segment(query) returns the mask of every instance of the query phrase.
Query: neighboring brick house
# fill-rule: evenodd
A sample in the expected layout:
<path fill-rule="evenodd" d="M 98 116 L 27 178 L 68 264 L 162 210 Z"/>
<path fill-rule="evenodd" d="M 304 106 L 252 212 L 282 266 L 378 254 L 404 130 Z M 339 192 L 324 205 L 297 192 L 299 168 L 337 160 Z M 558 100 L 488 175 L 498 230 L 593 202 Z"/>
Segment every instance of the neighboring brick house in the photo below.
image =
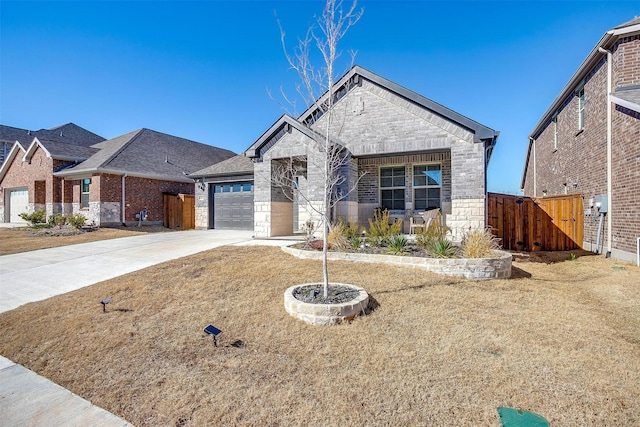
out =
<path fill-rule="evenodd" d="M 520 187 L 527 196 L 541 197 L 572 193 L 582 193 L 584 210 L 584 249 L 605 253 L 619 259 L 631 261 L 635 259 L 636 243 L 640 235 L 640 127 L 640 18 L 636 18 L 606 32 L 540 119 L 531 133 Z"/>
<path fill-rule="evenodd" d="M 43 187 L 47 193 L 46 213 L 81 213 L 86 216 L 89 222 L 99 226 L 136 223 L 138 219 L 136 215 L 144 211 L 149 223 L 163 223 L 163 193 L 193 194 L 193 180 L 187 177 L 188 173 L 236 155 L 230 151 L 147 129 L 141 129 L 115 138 L 94 144 L 90 147 L 75 147 L 76 151 L 80 148 L 85 150 L 73 159 L 69 156 L 71 147 L 41 141 L 37 137 L 26 150 L 17 143 L 13 150 L 22 150 L 24 154 L 14 156 L 11 163 L 0 168 L 0 186 L 6 189 L 19 187 L 28 188 L 29 196 L 28 212 L 42 208 L 38 202 Z M 3 221 L 14 221 L 14 213 L 12 209 L 10 215 L 4 215 Z M 59 155 L 57 150 L 64 152 L 64 156 Z"/>
<path fill-rule="evenodd" d="M 84 146 L 89 146 L 105 140 L 106 139 L 72 123 L 68 123 L 63 125 L 48 129 L 41 129 L 36 131 L 18 128 L 4 125 L 0 125 L 0 167 L 2 165 L 9 154 L 14 144 L 18 142 L 24 147 L 28 147 L 35 137 L 56 142 Z"/>
<path fill-rule="evenodd" d="M 499 133 L 468 118 L 358 66 L 354 67 L 335 84 L 337 127 L 332 134 L 335 142 L 346 149 L 348 160 L 340 172 L 345 179 L 343 193 L 347 187 L 356 187 L 345 199 L 337 204 L 332 216 L 366 226 L 375 208 L 387 207 L 393 216 L 405 219 L 407 213 L 441 207 L 455 239 L 471 228 L 482 228 L 485 224 L 486 168 Z M 201 213 L 196 227 L 204 228 L 228 223 L 224 218 L 216 220 L 214 216 L 224 214 L 220 204 L 235 203 L 244 194 L 252 198 L 251 226 L 257 238 L 288 235 L 302 229 L 309 216 L 316 224 L 320 221 L 304 204 L 321 204 L 323 179 L 317 161 L 319 156 L 316 141 L 320 140 L 327 118 L 311 107 L 296 119 L 287 115 L 281 116 L 244 154 L 248 159 L 234 163 L 238 167 L 234 177 L 233 165 L 218 174 L 215 169 L 191 175 L 200 181 L 196 188 L 196 204 Z M 273 185 L 272 175 L 278 164 L 292 158 L 300 163 L 292 201 Z M 248 158 L 253 161 L 253 174 L 249 173 Z M 304 192 L 306 203 L 295 196 Z"/>
<path fill-rule="evenodd" d="M 67 165 L 85 160 L 96 152 L 91 146 L 106 139 L 72 123 L 52 128 L 35 131 L 0 125 L 0 139 L 4 145 L 10 143 L 11 147 L 0 167 L 0 222 L 24 222 L 18 215 L 23 212 L 31 212 L 35 210 L 46 210 L 49 214 L 63 210 L 58 196 L 61 190 L 61 180 L 53 176 L 53 172 Z"/>

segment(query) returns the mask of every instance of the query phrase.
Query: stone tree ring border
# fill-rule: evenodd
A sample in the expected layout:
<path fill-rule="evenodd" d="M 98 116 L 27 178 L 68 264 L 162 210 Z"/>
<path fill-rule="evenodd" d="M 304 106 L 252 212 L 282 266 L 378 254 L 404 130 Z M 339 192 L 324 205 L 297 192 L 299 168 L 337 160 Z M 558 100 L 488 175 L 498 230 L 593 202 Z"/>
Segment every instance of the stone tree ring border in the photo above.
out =
<path fill-rule="evenodd" d="M 354 285 L 333 282 L 329 285 L 336 285 L 345 286 L 358 291 L 358 295 L 353 300 L 341 303 L 331 304 L 322 304 L 306 303 L 294 297 L 293 291 L 297 288 L 309 285 L 315 285 L 319 283 L 312 283 L 300 284 L 289 287 L 284 293 L 284 300 L 285 310 L 292 316 L 304 321 L 309 324 L 320 325 L 332 325 L 353 319 L 359 314 L 364 313 L 368 305 L 369 299 L 368 293 L 362 288 Z"/>

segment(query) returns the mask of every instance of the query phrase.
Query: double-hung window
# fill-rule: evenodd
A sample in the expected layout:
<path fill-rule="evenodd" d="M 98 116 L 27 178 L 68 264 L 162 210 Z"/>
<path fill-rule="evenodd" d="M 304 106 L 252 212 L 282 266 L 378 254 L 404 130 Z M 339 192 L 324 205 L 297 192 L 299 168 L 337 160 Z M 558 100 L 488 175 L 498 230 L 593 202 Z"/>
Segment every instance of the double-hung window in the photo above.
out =
<path fill-rule="evenodd" d="M 415 165 L 413 168 L 413 181 L 414 203 L 414 210 L 419 211 L 424 211 L 441 207 L 441 199 L 442 173 L 440 164 L 430 164 L 426 165 Z"/>
<path fill-rule="evenodd" d="M 397 167 L 384 167 L 380 169 L 380 177 L 381 207 L 385 209 L 394 210 L 405 210 L 405 204 L 404 196 L 405 190 L 405 166 L 399 166 Z"/>
<path fill-rule="evenodd" d="M 82 180 L 81 185 L 81 208 L 84 209 L 88 209 L 89 207 L 89 189 L 91 180 L 88 178 Z"/>
<path fill-rule="evenodd" d="M 580 130 L 584 129 L 585 125 L 585 94 L 584 87 L 583 87 L 578 91 L 577 95 L 578 99 L 578 130 Z"/>

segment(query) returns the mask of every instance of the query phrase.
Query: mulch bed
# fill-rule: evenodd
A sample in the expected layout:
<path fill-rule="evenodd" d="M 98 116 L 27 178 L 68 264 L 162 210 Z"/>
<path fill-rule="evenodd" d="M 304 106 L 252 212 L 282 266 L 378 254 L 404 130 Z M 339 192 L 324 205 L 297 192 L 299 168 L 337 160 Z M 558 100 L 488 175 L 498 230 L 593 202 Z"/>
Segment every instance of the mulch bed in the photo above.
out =
<path fill-rule="evenodd" d="M 293 290 L 292 294 L 296 299 L 306 303 L 317 304 L 337 304 L 354 300 L 359 295 L 359 291 L 351 287 L 343 285 L 330 284 L 328 290 L 327 298 L 324 297 L 324 285 L 320 283 L 316 284 L 311 284 L 298 287 Z"/>

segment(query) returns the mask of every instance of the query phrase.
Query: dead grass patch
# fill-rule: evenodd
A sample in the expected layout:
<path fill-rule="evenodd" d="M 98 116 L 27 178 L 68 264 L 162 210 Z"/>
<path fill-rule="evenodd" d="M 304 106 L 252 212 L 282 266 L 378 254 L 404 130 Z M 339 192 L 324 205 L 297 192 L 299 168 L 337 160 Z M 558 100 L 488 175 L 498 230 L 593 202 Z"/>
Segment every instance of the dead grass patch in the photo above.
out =
<path fill-rule="evenodd" d="M 0 228 L 0 256 L 5 255 L 74 244 L 132 236 L 156 232 L 163 232 L 174 231 L 164 227 L 158 226 L 145 226 L 143 227 L 126 227 L 100 228 L 79 234 L 67 235 L 48 235 L 32 229 L 28 227 L 18 228 Z"/>
<path fill-rule="evenodd" d="M 296 259 L 273 247 L 224 247 L 176 260 L 17 309 L 0 315 L 0 353 L 139 426 L 200 425 L 448 425 L 465 426 L 498 425 L 497 406 L 507 406 L 536 412 L 558 426 L 636 426 L 640 422 L 640 269 L 597 257 L 580 257 L 575 261 L 554 263 L 514 262 L 518 274 L 508 280 L 474 281 L 393 267 L 343 262 L 330 262 L 332 279 L 365 287 L 372 296 L 375 310 L 351 323 L 330 327 L 310 326 L 285 313 L 282 292 L 291 285 L 321 280 L 319 261 Z M 209 322 L 222 329 L 217 348 L 202 330 Z M 104 297 L 114 298 L 105 315 L 99 302 Z"/>

